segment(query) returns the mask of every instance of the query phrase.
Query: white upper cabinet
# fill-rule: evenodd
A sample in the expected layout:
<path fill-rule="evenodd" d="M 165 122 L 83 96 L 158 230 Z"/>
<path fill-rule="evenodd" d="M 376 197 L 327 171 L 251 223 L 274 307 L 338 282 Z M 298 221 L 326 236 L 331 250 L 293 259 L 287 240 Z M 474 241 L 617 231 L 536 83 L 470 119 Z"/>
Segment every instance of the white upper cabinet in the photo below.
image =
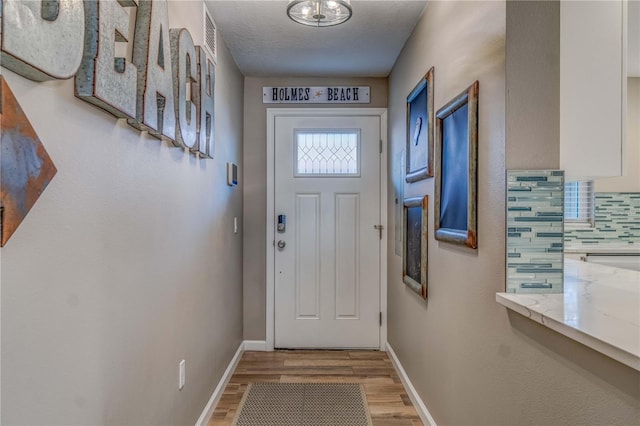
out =
<path fill-rule="evenodd" d="M 628 43 L 627 47 L 628 55 L 627 61 L 628 77 L 640 77 L 640 0 L 628 1 L 627 25 Z"/>
<path fill-rule="evenodd" d="M 627 56 L 626 23 L 627 1 L 561 1 L 560 81 L 560 167 L 565 170 L 567 179 L 621 176 L 622 172 L 622 149 L 625 136 Z"/>

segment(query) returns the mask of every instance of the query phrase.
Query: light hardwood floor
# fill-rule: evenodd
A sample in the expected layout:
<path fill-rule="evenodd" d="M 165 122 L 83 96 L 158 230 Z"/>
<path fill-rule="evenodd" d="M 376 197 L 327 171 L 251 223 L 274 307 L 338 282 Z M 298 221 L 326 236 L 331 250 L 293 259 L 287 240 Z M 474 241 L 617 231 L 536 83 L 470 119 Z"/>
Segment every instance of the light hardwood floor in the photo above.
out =
<path fill-rule="evenodd" d="M 377 351 L 328 351 L 292 350 L 269 352 L 245 352 L 224 392 L 208 426 L 217 426 L 230 425 L 248 384 L 254 382 L 289 382 L 364 383 L 369 408 L 374 426 L 419 426 L 423 425 L 418 416 L 386 353 Z"/>

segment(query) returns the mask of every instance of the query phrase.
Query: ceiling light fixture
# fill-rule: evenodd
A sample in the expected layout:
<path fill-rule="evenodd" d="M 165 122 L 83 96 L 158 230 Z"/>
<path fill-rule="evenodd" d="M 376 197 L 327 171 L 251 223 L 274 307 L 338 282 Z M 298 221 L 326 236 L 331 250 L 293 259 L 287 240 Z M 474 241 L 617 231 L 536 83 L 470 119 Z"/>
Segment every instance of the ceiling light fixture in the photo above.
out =
<path fill-rule="evenodd" d="M 288 16 L 294 21 L 304 25 L 316 27 L 323 27 L 334 26 L 345 22 L 351 18 L 352 10 L 349 0 L 290 0 L 287 9 Z"/>

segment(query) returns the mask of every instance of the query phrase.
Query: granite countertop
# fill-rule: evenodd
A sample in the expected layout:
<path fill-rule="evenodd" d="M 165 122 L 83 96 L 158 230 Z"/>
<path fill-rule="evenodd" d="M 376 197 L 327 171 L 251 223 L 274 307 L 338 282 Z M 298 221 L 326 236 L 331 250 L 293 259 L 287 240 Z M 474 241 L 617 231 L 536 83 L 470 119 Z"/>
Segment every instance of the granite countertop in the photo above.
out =
<path fill-rule="evenodd" d="M 567 253 L 578 253 L 601 254 L 640 254 L 640 243 L 615 242 L 611 243 L 587 244 L 575 244 L 565 245 L 564 252 Z"/>
<path fill-rule="evenodd" d="M 640 272 L 573 260 L 565 258 L 564 294 L 532 294 L 496 293 L 496 301 L 504 306 L 637 370 L 640 371 Z"/>

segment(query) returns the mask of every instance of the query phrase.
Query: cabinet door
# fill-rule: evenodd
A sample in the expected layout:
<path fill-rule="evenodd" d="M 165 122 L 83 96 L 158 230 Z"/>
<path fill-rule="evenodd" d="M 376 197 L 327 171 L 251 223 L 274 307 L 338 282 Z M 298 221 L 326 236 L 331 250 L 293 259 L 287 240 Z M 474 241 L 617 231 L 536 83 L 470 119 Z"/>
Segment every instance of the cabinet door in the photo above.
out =
<path fill-rule="evenodd" d="M 623 69 L 624 47 L 623 39 L 624 17 L 626 5 L 623 1 L 561 1 L 560 77 L 560 164 L 568 179 L 579 178 L 620 176 L 622 172 L 622 143 L 624 135 L 624 116 L 626 97 L 626 69 Z"/>

